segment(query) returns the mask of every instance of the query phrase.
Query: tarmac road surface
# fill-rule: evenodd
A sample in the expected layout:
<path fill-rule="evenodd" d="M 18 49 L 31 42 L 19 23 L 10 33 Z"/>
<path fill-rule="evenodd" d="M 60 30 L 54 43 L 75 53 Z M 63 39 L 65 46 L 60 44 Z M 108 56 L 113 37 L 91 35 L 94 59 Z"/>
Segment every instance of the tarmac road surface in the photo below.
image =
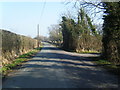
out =
<path fill-rule="evenodd" d="M 68 52 L 61 50 L 50 44 L 44 42 L 44 46 L 42 50 L 34 57 L 29 61 L 23 64 L 23 66 L 19 69 L 10 73 L 7 78 L 3 83 L 3 88 L 118 88 L 118 77 L 114 75 L 112 75 L 105 70 L 96 65 L 91 62 L 93 61 L 86 57 L 93 57 L 98 55 L 96 54 L 81 54 Z"/>

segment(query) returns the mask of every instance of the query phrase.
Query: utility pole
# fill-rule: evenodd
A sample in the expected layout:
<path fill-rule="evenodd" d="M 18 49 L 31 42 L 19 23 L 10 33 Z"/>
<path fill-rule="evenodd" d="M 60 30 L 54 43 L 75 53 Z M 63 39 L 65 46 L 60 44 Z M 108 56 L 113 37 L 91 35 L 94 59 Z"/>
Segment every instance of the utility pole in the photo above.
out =
<path fill-rule="evenodd" d="M 37 32 L 38 36 L 37 34 L 38 40 L 37 46 L 39 49 L 39 43 L 40 45 L 39 41 L 40 43 L 39 39 L 40 41 L 39 36 L 39 23 L 37 26 Z"/>

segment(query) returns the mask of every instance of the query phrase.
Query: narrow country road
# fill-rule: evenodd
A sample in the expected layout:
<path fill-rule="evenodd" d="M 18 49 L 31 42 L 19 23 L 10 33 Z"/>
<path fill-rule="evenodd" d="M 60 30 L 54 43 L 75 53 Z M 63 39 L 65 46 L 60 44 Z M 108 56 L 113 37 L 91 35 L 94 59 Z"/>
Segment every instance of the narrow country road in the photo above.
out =
<path fill-rule="evenodd" d="M 22 67 L 16 71 L 14 71 L 8 75 L 7 79 L 5 80 L 3 84 L 3 88 L 118 88 L 118 77 L 113 75 L 111 75 L 103 69 L 96 65 L 91 62 L 93 61 L 87 58 L 87 57 L 91 56 L 92 57 L 96 56 L 98 54 L 80 54 L 68 52 L 61 50 L 57 48 L 50 44 L 44 42 L 44 46 L 42 50 L 33 58 L 29 61 L 25 63 L 24 63 Z"/>

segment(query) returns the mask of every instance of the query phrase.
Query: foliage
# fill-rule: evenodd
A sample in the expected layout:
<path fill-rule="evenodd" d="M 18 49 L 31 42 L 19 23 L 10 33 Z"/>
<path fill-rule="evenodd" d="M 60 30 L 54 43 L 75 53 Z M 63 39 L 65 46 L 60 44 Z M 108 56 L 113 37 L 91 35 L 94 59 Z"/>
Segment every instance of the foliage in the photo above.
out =
<path fill-rule="evenodd" d="M 120 2 L 104 2 L 103 7 L 105 8 L 105 12 L 103 13 L 105 13 L 104 18 L 103 33 L 103 56 L 108 60 L 115 63 L 116 64 L 120 64 L 120 7 L 119 9 L 120 5 Z"/>
<path fill-rule="evenodd" d="M 74 51 L 89 50 L 87 51 L 91 50 L 95 50 L 100 51 L 101 49 L 101 43 L 102 45 L 101 40 L 102 36 L 98 33 L 97 32 L 95 27 L 92 23 L 90 17 L 85 13 L 84 9 L 81 8 L 79 12 L 78 13 L 78 19 L 76 22 L 75 19 L 70 18 L 63 16 L 62 19 L 62 23 L 60 24 L 62 29 L 63 39 L 63 48 L 66 50 Z"/>
<path fill-rule="evenodd" d="M 61 28 L 62 26 L 63 43 L 63 48 L 67 50 L 74 51 L 75 51 L 75 50 L 77 47 L 77 42 L 79 34 L 78 30 L 77 29 L 76 27 L 75 29 L 76 25 L 76 24 L 74 20 L 70 18 L 66 18 L 64 15 L 62 18 Z"/>
<path fill-rule="evenodd" d="M 49 29 L 49 40 L 53 43 L 61 44 L 63 36 L 62 38 L 62 34 L 61 29 L 59 25 L 53 25 L 47 29 Z"/>
<path fill-rule="evenodd" d="M 96 16 L 100 18 L 102 18 L 102 16 L 100 17 L 99 17 L 98 13 L 99 14 L 104 13 L 102 14 L 103 16 L 104 24 L 103 25 L 103 32 L 102 30 L 103 36 L 102 41 L 103 45 L 102 46 L 103 50 L 102 55 L 104 58 L 104 59 L 108 59 L 107 60 L 116 64 L 120 64 L 120 7 L 119 9 L 120 5 L 120 2 L 113 2 L 111 1 L 110 3 L 110 0 L 108 0 L 108 2 L 97 1 L 93 2 L 92 1 L 84 0 L 84 1 L 79 3 L 79 0 L 78 0 L 75 2 L 80 4 L 79 5 L 86 8 L 91 15 L 93 13 L 94 15 L 92 16 Z"/>
<path fill-rule="evenodd" d="M 37 53 L 40 49 L 35 49 L 25 54 L 21 55 L 13 61 L 11 62 L 13 63 L 6 64 L 0 69 L 0 73 L 4 74 L 3 75 L 3 76 L 7 74 L 9 70 L 11 70 L 17 66 L 21 65 L 22 63 L 23 62 L 29 60 L 33 55 Z"/>
<path fill-rule="evenodd" d="M 33 39 L 29 37 L 24 36 L 13 33 L 5 30 L 2 30 L 2 58 L 3 58 L 2 62 L 3 66 L 5 64 L 11 63 L 13 59 L 14 59 L 20 55 L 29 51 L 32 49 L 37 47 L 37 40 Z"/>
<path fill-rule="evenodd" d="M 116 64 L 120 64 L 120 10 L 119 6 L 120 8 L 120 4 L 119 0 L 117 3 L 117 1 L 115 2 L 108 0 L 108 2 L 101 2 L 104 0 L 99 1 L 95 0 L 96 1 L 91 1 L 85 0 L 82 2 L 79 1 L 81 0 L 76 0 L 74 4 L 75 7 L 84 7 L 87 11 L 91 17 L 98 18 L 103 18 L 104 22 L 103 29 L 104 30 L 97 33 L 103 34 L 102 43 L 103 43 L 102 45 L 103 51 L 102 49 L 103 53 L 102 51 L 103 54 L 102 55 L 103 57 L 111 62 L 114 62 Z M 89 22 L 90 27 L 93 28 L 92 31 L 94 31 L 94 28 Z M 99 19 L 98 22 L 100 21 Z"/>

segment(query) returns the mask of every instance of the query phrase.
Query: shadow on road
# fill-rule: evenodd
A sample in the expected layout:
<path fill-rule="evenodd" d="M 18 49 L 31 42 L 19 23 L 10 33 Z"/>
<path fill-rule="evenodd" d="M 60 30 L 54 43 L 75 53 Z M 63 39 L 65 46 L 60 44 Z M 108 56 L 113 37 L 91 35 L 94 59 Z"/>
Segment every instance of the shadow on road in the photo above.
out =
<path fill-rule="evenodd" d="M 106 72 L 103 70 L 98 68 L 98 66 L 90 62 L 94 61 L 90 59 L 83 56 L 72 55 L 65 53 L 61 50 L 57 48 L 47 46 L 43 48 L 41 52 L 36 55 L 33 59 L 26 63 L 25 64 L 15 75 L 13 75 L 9 78 L 8 79 L 4 86 L 4 87 L 8 87 L 25 88 L 29 88 L 27 87 L 34 88 L 117 88 L 118 86 L 118 78 L 117 78 L 114 76 L 110 75 Z"/>

